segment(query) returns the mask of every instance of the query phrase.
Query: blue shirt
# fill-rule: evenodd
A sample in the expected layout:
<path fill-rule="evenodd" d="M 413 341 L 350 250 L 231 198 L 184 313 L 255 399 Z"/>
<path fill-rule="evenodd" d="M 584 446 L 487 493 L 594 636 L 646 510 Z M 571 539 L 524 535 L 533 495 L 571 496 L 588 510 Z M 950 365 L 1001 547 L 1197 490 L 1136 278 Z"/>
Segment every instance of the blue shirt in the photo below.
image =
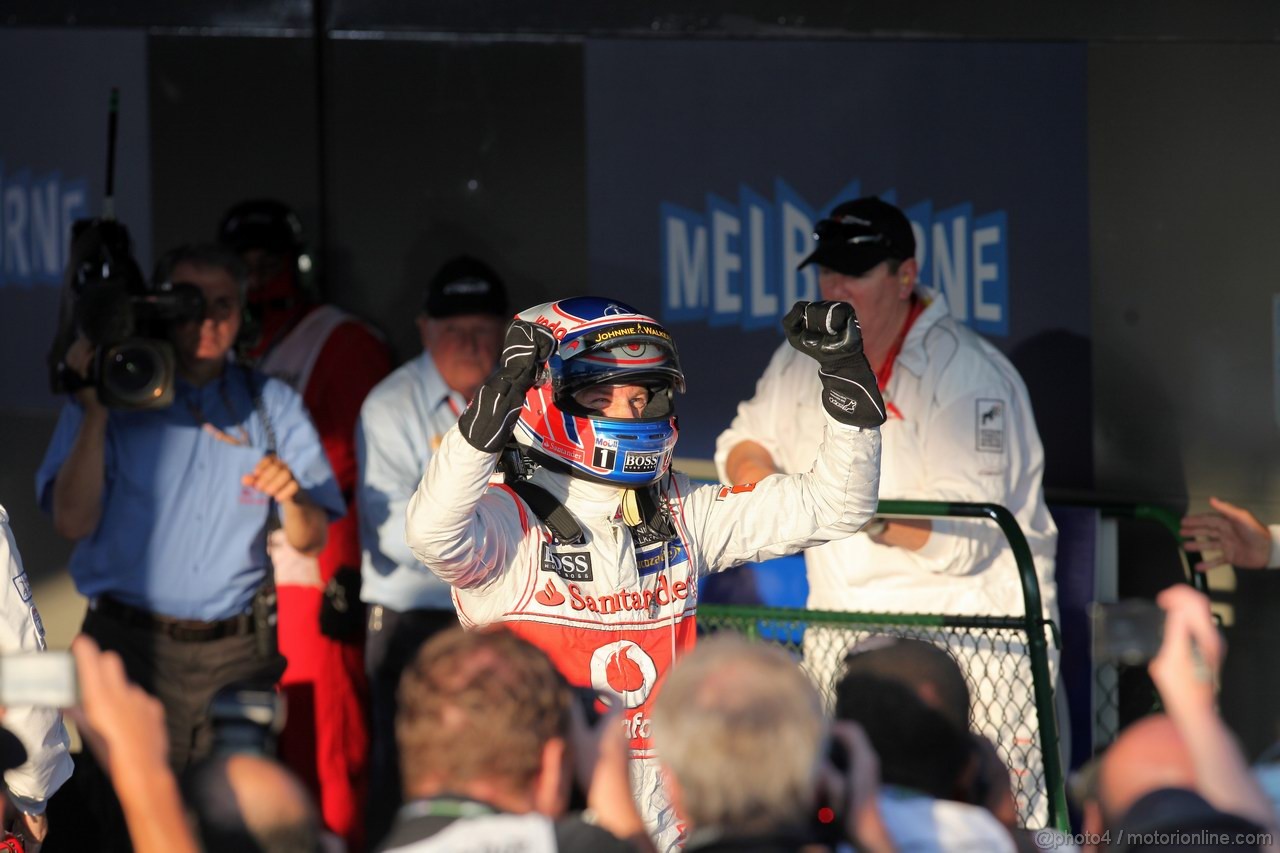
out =
<path fill-rule="evenodd" d="M 173 406 L 151 411 L 110 410 L 106 434 L 102 515 L 96 530 L 77 544 L 69 566 L 78 591 L 89 598 L 108 594 L 124 603 L 173 617 L 214 621 L 246 612 L 268 569 L 265 529 L 271 502 L 266 495 L 240 483 L 268 451 L 267 430 L 256 405 L 244 370 L 229 363 L 222 376 L 198 388 L 178 379 Z M 277 452 L 307 495 L 333 519 L 343 515 L 346 508 L 317 434 L 299 395 L 280 381 L 254 373 L 275 439 Z M 51 512 L 54 481 L 73 444 L 84 413 L 74 400 L 63 407 L 52 439 L 36 476 L 37 498 L 46 512 Z M 216 437 L 217 430 L 240 444 Z"/>
<path fill-rule="evenodd" d="M 392 373 L 371 391 L 362 407 L 356 435 L 358 474 L 357 500 L 362 554 L 362 600 L 398 611 L 417 609 L 453 609 L 450 587 L 414 558 L 405 540 L 406 508 L 445 432 L 455 424 L 467 401 L 448 388 L 429 354 L 425 352 Z"/>

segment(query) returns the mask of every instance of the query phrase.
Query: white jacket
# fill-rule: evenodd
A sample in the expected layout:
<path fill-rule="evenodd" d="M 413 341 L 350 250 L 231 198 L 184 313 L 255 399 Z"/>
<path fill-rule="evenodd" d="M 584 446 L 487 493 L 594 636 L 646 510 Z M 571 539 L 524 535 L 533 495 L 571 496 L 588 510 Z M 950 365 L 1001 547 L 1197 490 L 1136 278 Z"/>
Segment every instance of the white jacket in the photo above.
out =
<path fill-rule="evenodd" d="M 636 544 L 621 517 L 622 490 L 539 469 L 532 479 L 568 507 L 587 537 L 582 546 L 558 545 L 531 509 L 506 486 L 489 484 L 498 457 L 472 449 L 455 427 L 448 432 L 407 508 L 406 539 L 415 556 L 454 588 L 453 597 L 462 624 L 467 627 L 501 622 L 545 651 L 573 684 L 616 693 L 623 698 L 641 812 L 664 850 L 679 834 L 662 788 L 649 743 L 649 710 L 656 686 L 678 655 L 694 644 L 698 577 L 744 562 L 781 556 L 853 533 L 872 517 L 876 505 L 880 444 L 878 430 L 861 430 L 828 421 L 825 440 L 808 474 L 770 478 L 750 490 L 713 486 L 692 487 L 687 477 L 675 473 L 664 480 L 661 492 L 679 533 L 676 541 Z"/>
<path fill-rule="evenodd" d="M 880 498 L 999 503 L 1011 510 L 1021 527 L 1033 553 L 1046 615 L 1057 618 L 1054 570 L 1057 530 L 1044 501 L 1042 489 L 1043 451 L 1023 381 L 1002 353 L 950 316 L 944 298 L 935 297 L 909 330 L 884 393 L 890 420 L 881 428 L 883 443 Z M 863 534 L 806 551 L 810 609 L 961 614 L 1021 615 L 1024 611 L 1019 574 L 1003 535 L 993 522 L 977 520 L 934 520 L 931 536 L 919 552 L 877 544 Z M 722 480 L 729 451 L 742 440 L 762 444 L 783 472 L 807 470 L 821 436 L 820 382 L 801 354 L 783 342 L 758 383 L 755 397 L 742 403 L 730 427 L 718 437 L 715 460 Z"/>
<path fill-rule="evenodd" d="M 11 707 L 6 709 L 1 725 L 16 735 L 26 749 L 28 758 L 25 763 L 4 773 L 4 782 L 22 810 L 32 814 L 44 813 L 48 800 L 72 774 L 73 764 L 68 752 L 69 740 L 60 711 L 51 708 Z M 44 630 L 4 507 L 0 505 L 0 564 L 6 572 L 0 591 L 0 653 L 44 651 L 46 647 Z"/>

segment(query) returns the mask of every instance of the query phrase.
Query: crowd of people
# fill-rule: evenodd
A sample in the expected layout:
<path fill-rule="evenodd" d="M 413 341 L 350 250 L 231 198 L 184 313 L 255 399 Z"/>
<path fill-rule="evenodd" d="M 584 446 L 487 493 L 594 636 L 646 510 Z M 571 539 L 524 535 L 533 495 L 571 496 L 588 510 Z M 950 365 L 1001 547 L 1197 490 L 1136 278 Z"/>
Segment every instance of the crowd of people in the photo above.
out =
<path fill-rule="evenodd" d="M 1245 850 L 1271 846 L 1277 818 L 1213 707 L 1222 647 L 1204 598 L 1186 587 L 1166 590 L 1164 643 L 1150 668 L 1166 712 L 1129 730 L 1103 758 L 1081 801 L 1083 833 L 1041 835 L 1048 801 L 1033 798 L 1020 816 L 1010 775 L 1040 774 L 1040 754 L 997 748 L 1036 739 L 1032 702 L 994 702 L 974 670 L 1004 672 L 1009 689 L 1028 694 L 1022 649 L 876 635 L 838 644 L 811 625 L 800 660 L 780 647 L 726 635 L 697 638 L 698 579 L 743 563 L 804 552 L 814 609 L 1019 616 L 1023 600 L 1011 553 L 981 522 L 877 519 L 879 497 L 988 502 L 1009 507 L 1031 543 L 1047 621 L 1056 619 L 1055 529 L 1041 490 L 1044 457 L 1024 384 L 1004 355 L 951 317 L 944 298 L 919 286 L 913 227 L 896 206 L 866 197 L 838 205 L 814 230 L 820 301 L 796 303 L 782 320 L 786 340 L 716 446 L 722 484 L 698 484 L 672 469 L 684 377 L 675 340 L 659 321 L 614 298 L 572 296 L 511 314 L 502 278 L 476 258 L 454 258 L 428 282 L 417 324 L 423 352 L 396 369 L 382 336 L 357 318 L 317 300 L 301 224 L 279 201 L 250 200 L 227 211 L 214 243 L 182 246 L 164 256 L 152 280 L 199 290 L 204 316 L 172 326 L 177 372 L 173 406 L 144 410 L 108 409 L 89 385 L 66 402 L 37 477 L 37 494 L 59 533 L 76 542 L 69 570 L 90 608 L 74 646 L 80 702 L 70 711 L 86 746 L 72 768 L 60 715 L 49 709 L 14 709 L 6 719 L 25 749 L 6 764 L 10 826 L 35 850 L 49 831 L 43 806 L 70 777 L 84 810 L 75 827 L 52 829 L 98 850 L 594 850 L 925 850 L 1136 849 L 1159 833 L 1232 832 Z M 1252 515 L 1223 503 L 1220 516 L 1187 518 L 1194 547 L 1266 566 L 1277 549 Z M 11 648 L 43 649 L 43 629 L 2 511 L 12 582 L 0 603 Z M 67 369 L 88 376 L 96 355 L 84 338 L 66 352 Z M 287 715 L 237 700 L 237 690 L 284 698 Z"/>

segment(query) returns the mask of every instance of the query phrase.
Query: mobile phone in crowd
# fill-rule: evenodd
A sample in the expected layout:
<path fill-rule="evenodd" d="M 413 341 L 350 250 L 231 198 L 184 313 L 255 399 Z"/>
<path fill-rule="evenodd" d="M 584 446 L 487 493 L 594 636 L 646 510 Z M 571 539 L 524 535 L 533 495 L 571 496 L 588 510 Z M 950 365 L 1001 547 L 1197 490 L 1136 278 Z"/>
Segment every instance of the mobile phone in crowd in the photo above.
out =
<path fill-rule="evenodd" d="M 74 660 L 69 650 L 15 653 L 0 655 L 0 706 L 8 707 L 29 706 L 64 708 L 76 706 L 79 702 L 78 683 Z"/>
<path fill-rule="evenodd" d="M 1089 608 L 1091 622 L 1094 660 L 1098 662 L 1114 662 L 1130 666 L 1141 665 L 1152 659 L 1159 651 L 1163 641 L 1165 612 L 1153 602 L 1139 599 L 1131 599 L 1112 603 L 1092 603 Z"/>

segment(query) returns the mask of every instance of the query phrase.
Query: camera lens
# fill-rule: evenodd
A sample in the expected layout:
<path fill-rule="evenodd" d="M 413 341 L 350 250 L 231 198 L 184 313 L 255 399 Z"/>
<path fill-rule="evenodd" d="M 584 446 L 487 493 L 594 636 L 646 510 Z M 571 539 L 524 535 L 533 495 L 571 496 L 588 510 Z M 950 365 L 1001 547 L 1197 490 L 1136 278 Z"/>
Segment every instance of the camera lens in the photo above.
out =
<path fill-rule="evenodd" d="M 162 407 L 171 404 L 173 393 L 172 382 L 174 367 L 170 347 L 165 343 L 148 339 L 134 338 L 120 342 L 106 351 L 101 361 L 99 379 L 100 397 L 107 406 L 129 409 L 145 409 Z"/>
<path fill-rule="evenodd" d="M 152 352 L 145 347 L 123 347 L 112 352 L 104 367 L 103 379 L 112 389 L 123 396 L 133 397 L 140 394 L 144 395 L 147 388 L 154 385 L 157 374 L 157 365 Z"/>

